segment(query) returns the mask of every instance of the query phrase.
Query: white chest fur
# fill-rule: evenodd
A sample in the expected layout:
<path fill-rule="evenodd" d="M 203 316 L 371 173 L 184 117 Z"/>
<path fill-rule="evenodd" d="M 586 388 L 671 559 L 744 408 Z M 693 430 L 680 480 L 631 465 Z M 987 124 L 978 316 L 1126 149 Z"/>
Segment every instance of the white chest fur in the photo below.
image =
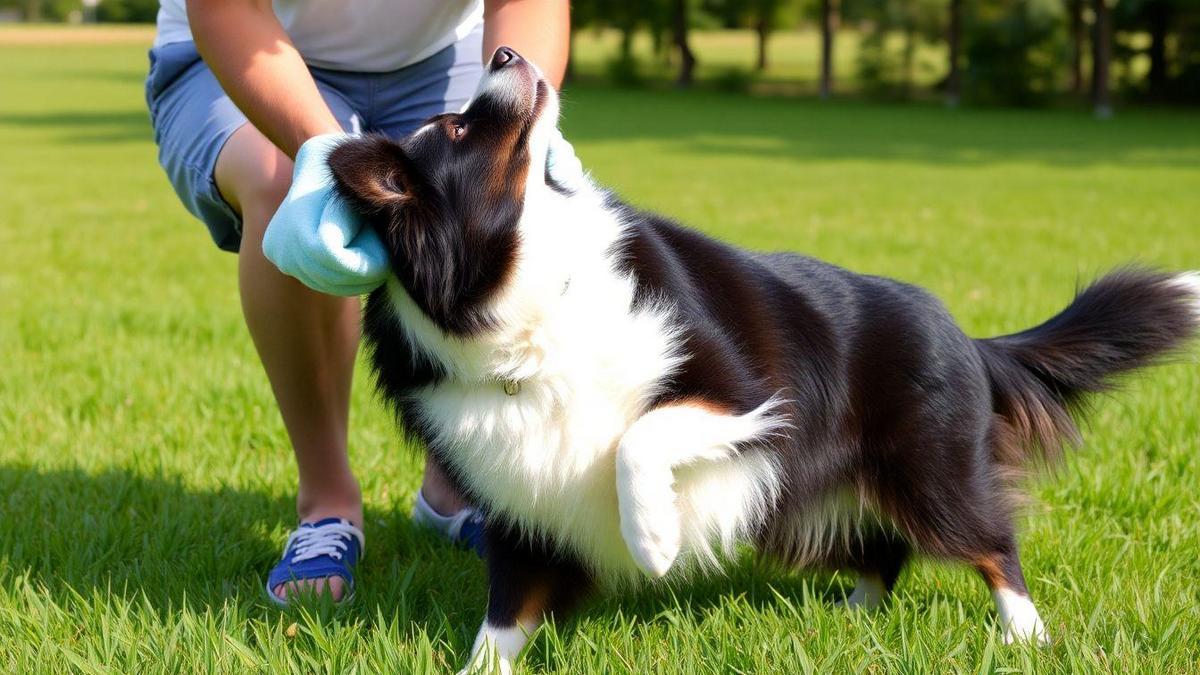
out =
<path fill-rule="evenodd" d="M 633 577 L 640 574 L 622 538 L 617 494 L 616 455 L 618 442 L 682 359 L 670 306 L 666 302 L 634 304 L 634 280 L 618 272 L 609 254 L 622 233 L 621 224 L 604 210 L 549 195 L 547 204 L 527 203 L 522 223 L 522 246 L 517 271 L 492 308 L 500 329 L 469 341 L 445 335 L 424 316 L 395 280 L 388 289 L 399 321 L 415 344 L 442 364 L 449 377 L 414 393 L 416 408 L 459 473 L 492 508 L 531 532 L 546 535 L 571 548 L 603 578 Z M 684 551 L 710 561 L 713 542 L 730 546 L 747 524 L 745 517 L 729 516 L 729 504 L 750 502 L 736 496 L 761 493 L 762 457 L 745 457 L 718 464 L 689 466 L 674 475 Z M 544 209 L 559 209 L 574 202 L 571 212 L 548 218 Z M 519 381 L 519 392 L 506 393 L 503 381 Z"/>

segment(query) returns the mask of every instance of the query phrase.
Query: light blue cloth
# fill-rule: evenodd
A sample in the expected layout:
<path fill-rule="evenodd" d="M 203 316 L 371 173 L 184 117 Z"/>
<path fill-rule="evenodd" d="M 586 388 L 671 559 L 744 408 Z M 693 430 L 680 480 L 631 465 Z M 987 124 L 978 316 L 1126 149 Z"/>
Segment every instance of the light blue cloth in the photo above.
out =
<path fill-rule="evenodd" d="M 386 250 L 373 228 L 362 227 L 362 222 L 337 195 L 327 164 L 328 155 L 338 144 L 350 138 L 348 134 L 325 134 L 308 139 L 297 153 L 291 189 L 266 229 L 263 240 L 263 252 L 282 272 L 296 278 L 314 290 L 331 295 L 350 296 L 368 293 L 382 284 L 388 273 L 389 263 Z"/>
<path fill-rule="evenodd" d="M 291 189 L 269 224 L 263 239 L 263 253 L 284 273 L 296 278 L 310 288 L 326 294 L 348 296 L 368 293 L 384 283 L 389 270 L 387 252 L 374 230 L 364 225 L 336 194 L 327 163 L 328 155 L 337 144 L 351 137 L 345 134 L 327 134 L 310 138 L 297 153 Z M 557 132 L 549 145 L 546 170 L 554 181 L 572 191 L 585 179 L 582 167 L 571 145 Z"/>

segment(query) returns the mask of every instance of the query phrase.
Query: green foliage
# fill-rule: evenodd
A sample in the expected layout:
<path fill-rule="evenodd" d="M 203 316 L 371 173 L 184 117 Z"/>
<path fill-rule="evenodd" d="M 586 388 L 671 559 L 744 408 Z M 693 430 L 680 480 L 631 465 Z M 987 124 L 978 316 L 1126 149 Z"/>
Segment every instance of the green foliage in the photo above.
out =
<path fill-rule="evenodd" d="M 640 63 L 635 55 L 619 53 L 607 61 L 605 69 L 609 82 L 617 86 L 626 87 L 639 87 L 645 84 L 645 78 L 642 73 Z"/>
<path fill-rule="evenodd" d="M 73 14 L 78 15 L 82 9 L 81 0 L 0 0 L 0 8 L 16 8 L 21 10 L 23 17 L 27 20 L 32 20 L 48 22 L 59 22 L 68 20 Z"/>
<path fill-rule="evenodd" d="M 857 24 L 862 35 L 857 56 L 858 75 L 864 92 L 878 98 L 902 98 L 910 95 L 914 86 L 916 63 L 916 52 L 921 41 L 936 42 L 944 34 L 945 0 L 853 0 L 843 5 L 843 17 Z"/>
<path fill-rule="evenodd" d="M 112 22 L 133 23 L 138 22 L 151 23 L 155 21 L 160 4 L 158 0 L 103 0 L 97 9 L 97 20 L 104 22 Z"/>
<path fill-rule="evenodd" d="M 769 30 L 794 28 L 802 18 L 802 7 L 810 3 L 806 0 L 704 0 L 700 6 L 705 13 L 725 28 L 755 28 L 761 20 L 765 22 Z"/>
<path fill-rule="evenodd" d="M 733 93 L 747 93 L 755 82 L 755 78 L 753 73 L 743 68 L 733 67 L 723 69 L 714 76 L 713 81 L 713 85 L 717 90 Z"/>
<path fill-rule="evenodd" d="M 1062 7 L 1056 0 L 978 0 L 970 5 L 964 44 L 967 65 L 964 81 L 964 95 L 966 100 L 976 104 L 1032 106 L 1045 104 L 1055 89 L 1062 66 L 1062 55 L 1065 50 L 1062 31 Z"/>
<path fill-rule="evenodd" d="M 1122 61 L 1128 74 L 1124 83 L 1128 96 L 1175 102 L 1200 102 L 1200 0 L 1120 0 L 1113 9 L 1113 22 L 1119 38 L 1116 53 L 1117 60 Z M 1140 59 L 1147 65 L 1144 73 L 1132 74 L 1133 64 Z"/>
<path fill-rule="evenodd" d="M 361 367 L 356 375 L 350 444 L 366 500 L 368 547 L 354 604 L 340 611 L 280 612 L 263 600 L 260 582 L 294 521 L 295 469 L 284 431 L 238 307 L 236 257 L 216 251 L 201 226 L 185 213 L 157 165 L 141 91 L 146 42 L 99 46 L 0 47 L 0 579 L 0 673 L 449 673 L 463 662 L 487 601 L 482 564 L 413 526 L 407 516 L 422 464 L 399 439 Z M 1071 111 L 981 110 L 757 98 L 704 91 L 629 91 L 584 87 L 567 91 L 563 125 L 589 171 L 628 198 L 738 245 L 805 252 L 861 271 L 892 276 L 930 287 L 974 336 L 1025 329 L 1063 307 L 1077 281 L 1131 259 L 1182 270 L 1200 261 L 1196 222 L 1200 204 L 1200 115 L 1185 111 L 1128 111 L 1102 124 Z M 1021 542 L 1029 584 L 1056 642 L 1044 650 L 1000 645 L 988 594 L 974 572 L 925 561 L 905 572 L 897 595 L 881 613 L 848 612 L 831 604 L 854 582 L 849 575 L 768 573 L 746 556 L 726 577 L 592 602 L 580 617 L 541 632 L 528 648 L 522 671 L 534 674 L 841 673 L 1193 673 L 1200 650 L 1196 500 L 1200 492 L 1200 370 L 1192 354 L 1130 381 L 1124 392 L 1098 400 L 1082 447 L 1054 477 L 1034 482 Z M 584 34 L 579 53 L 603 55 Z"/>

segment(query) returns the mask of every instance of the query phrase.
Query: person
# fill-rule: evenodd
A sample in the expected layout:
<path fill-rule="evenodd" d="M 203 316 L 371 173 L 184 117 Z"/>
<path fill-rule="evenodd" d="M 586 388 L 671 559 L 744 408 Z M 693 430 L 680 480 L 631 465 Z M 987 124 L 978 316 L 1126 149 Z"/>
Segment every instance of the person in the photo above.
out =
<path fill-rule="evenodd" d="M 298 467 L 298 528 L 289 536 L 282 559 L 269 575 L 265 591 L 280 605 L 302 592 L 348 600 L 354 589 L 354 568 L 364 549 L 362 496 L 348 459 L 347 434 L 351 378 L 359 336 L 359 296 L 382 283 L 388 264 L 380 242 L 336 201 L 323 160 L 344 134 L 372 132 L 398 137 L 412 131 L 430 115 L 462 109 L 482 76 L 484 56 L 506 44 L 538 65 L 552 85 L 560 85 L 568 55 L 569 11 L 566 0 L 360 0 L 350 3 L 307 0 L 161 0 L 145 91 L 161 163 L 185 207 L 206 225 L 217 247 L 237 253 L 242 312 L 286 426 Z M 415 521 L 436 528 L 452 540 L 478 546 L 481 526 L 477 517 L 435 466 L 428 462 L 413 512 Z M 559 138 L 553 155 L 575 159 L 569 145 Z"/>

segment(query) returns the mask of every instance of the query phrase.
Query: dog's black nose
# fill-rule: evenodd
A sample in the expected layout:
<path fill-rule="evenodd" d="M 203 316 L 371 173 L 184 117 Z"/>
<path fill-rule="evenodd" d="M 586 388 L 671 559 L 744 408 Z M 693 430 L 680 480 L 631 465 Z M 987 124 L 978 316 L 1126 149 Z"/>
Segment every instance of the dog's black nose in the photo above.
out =
<path fill-rule="evenodd" d="M 522 57 L 509 47 L 503 46 L 497 49 L 492 58 L 491 65 L 491 70 L 498 70 L 518 62 Z"/>

